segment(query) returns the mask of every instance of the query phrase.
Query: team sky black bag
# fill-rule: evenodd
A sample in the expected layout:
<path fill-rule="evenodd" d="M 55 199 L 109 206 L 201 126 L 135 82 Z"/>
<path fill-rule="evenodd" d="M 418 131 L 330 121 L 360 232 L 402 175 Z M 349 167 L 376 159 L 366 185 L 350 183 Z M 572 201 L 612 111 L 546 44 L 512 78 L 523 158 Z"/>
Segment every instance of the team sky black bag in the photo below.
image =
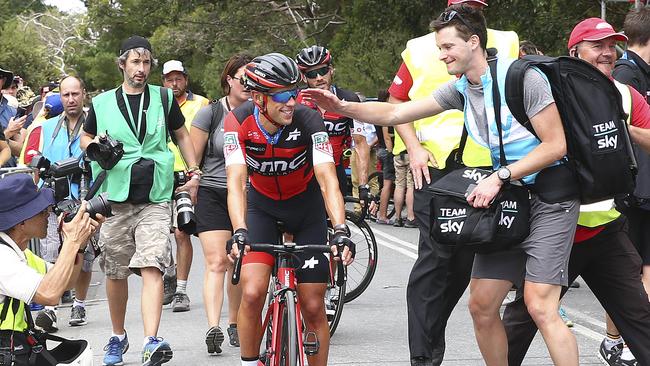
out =
<path fill-rule="evenodd" d="M 513 116 L 534 134 L 532 126 L 525 112 L 523 98 L 524 73 L 530 67 L 535 66 L 544 73 L 549 80 L 553 96 L 562 120 L 566 137 L 568 165 L 577 180 L 581 202 L 585 204 L 596 202 L 634 192 L 637 167 L 620 94 L 613 82 L 605 75 L 589 63 L 573 57 L 536 56 L 525 56 L 511 65 L 507 74 L 505 87 L 507 104 Z"/>
<path fill-rule="evenodd" d="M 478 253 L 490 253 L 503 250 L 520 243 L 530 234 L 530 194 L 527 188 L 515 181 L 504 184 L 489 208 L 474 208 L 467 202 L 466 198 L 479 182 L 493 173 L 491 169 L 471 168 L 462 165 L 462 156 L 467 137 L 467 131 L 464 127 L 459 148 L 451 153 L 447 161 L 447 167 L 455 169 L 434 183 L 431 188 L 433 198 L 430 203 L 431 227 L 431 236 L 438 245 L 451 251 L 464 247 Z M 507 165 L 502 139 L 500 108 L 500 95 L 497 84 L 493 81 L 493 100 L 499 134 L 500 162 L 501 166 Z M 496 62 L 489 62 L 493 80 L 496 80 Z"/>

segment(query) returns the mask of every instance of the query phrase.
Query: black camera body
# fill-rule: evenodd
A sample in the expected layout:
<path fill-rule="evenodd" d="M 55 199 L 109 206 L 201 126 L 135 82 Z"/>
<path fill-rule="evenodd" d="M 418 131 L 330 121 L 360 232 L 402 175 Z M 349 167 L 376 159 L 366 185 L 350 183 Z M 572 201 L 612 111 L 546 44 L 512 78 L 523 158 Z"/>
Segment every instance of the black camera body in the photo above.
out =
<path fill-rule="evenodd" d="M 177 225 L 178 229 L 189 234 L 194 234 L 196 231 L 196 216 L 189 192 L 183 191 L 174 193 L 174 201 L 176 206 L 177 216 Z M 185 185 L 189 179 L 187 175 L 183 172 L 174 172 L 175 182 L 175 187 L 179 187 Z"/>
<path fill-rule="evenodd" d="M 86 149 L 86 154 L 89 159 L 98 163 L 102 169 L 109 170 L 113 168 L 122 157 L 124 153 L 123 144 L 119 141 L 114 139 L 107 133 L 99 135 L 99 142 L 93 142 L 88 145 Z"/>

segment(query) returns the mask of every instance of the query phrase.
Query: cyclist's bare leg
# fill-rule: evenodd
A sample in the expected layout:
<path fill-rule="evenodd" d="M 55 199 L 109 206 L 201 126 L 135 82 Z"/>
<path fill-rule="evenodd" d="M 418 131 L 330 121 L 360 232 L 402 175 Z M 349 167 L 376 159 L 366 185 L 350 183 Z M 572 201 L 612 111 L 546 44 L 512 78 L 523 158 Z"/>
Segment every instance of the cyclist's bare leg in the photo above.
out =
<path fill-rule="evenodd" d="M 260 263 L 249 263 L 242 266 L 241 273 L 241 280 L 240 284 L 242 291 L 242 297 L 238 315 L 238 330 L 240 341 L 240 350 L 242 358 L 253 358 L 259 355 L 262 334 L 261 315 L 265 300 L 269 284 L 270 275 L 272 270 L 270 266 Z"/>
<path fill-rule="evenodd" d="M 503 300 L 512 286 L 511 282 L 503 280 L 485 279 L 473 278 L 470 283 L 470 293 L 469 308 L 473 321 L 476 339 L 485 362 L 489 366 L 505 366 L 508 364 L 507 357 L 507 349 L 508 345 L 505 330 L 501 320 L 499 310 Z"/>
<path fill-rule="evenodd" d="M 219 326 L 219 323 L 223 300 L 224 278 L 227 269 L 233 267 L 227 257 L 225 248 L 226 242 L 231 236 L 231 232 L 227 230 L 215 230 L 198 233 L 202 245 L 205 261 L 205 267 L 203 293 L 206 313 L 209 327 Z M 229 290 L 229 303 L 237 302 L 235 307 L 229 306 L 229 316 L 236 324 L 236 314 L 238 310 L 240 297 L 233 299 Z M 230 288 L 232 286 L 231 281 L 227 280 Z"/>
<path fill-rule="evenodd" d="M 323 366 L 327 365 L 330 339 L 329 336 L 329 328 L 325 311 L 324 297 L 327 285 L 319 283 L 304 283 L 298 285 L 298 297 L 300 304 L 301 310 L 306 326 L 306 332 L 315 332 L 317 336 L 320 345 L 318 354 L 308 357 L 309 366 Z"/>

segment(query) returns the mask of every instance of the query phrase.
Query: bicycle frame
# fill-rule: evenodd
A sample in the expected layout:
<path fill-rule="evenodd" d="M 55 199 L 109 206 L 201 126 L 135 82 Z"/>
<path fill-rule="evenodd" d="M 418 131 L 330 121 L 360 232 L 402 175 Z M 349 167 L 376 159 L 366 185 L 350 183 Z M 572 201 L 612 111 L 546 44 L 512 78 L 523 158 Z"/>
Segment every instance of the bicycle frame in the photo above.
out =
<path fill-rule="evenodd" d="M 276 272 L 272 277 L 274 290 L 272 294 L 272 298 L 264 320 L 262 323 L 262 329 L 267 329 L 271 320 L 271 340 L 267 351 L 268 366 L 280 366 L 282 355 L 282 327 L 283 317 L 286 315 L 284 311 L 285 307 L 294 306 L 296 318 L 294 325 L 296 331 L 298 348 L 297 352 L 298 358 L 296 365 L 304 366 L 305 364 L 302 325 L 302 318 L 299 301 L 295 301 L 295 304 L 288 304 L 285 294 L 288 290 L 295 295 L 297 290 L 297 282 L 295 274 L 295 268 L 290 264 L 290 255 L 285 253 L 279 255 L 279 258 Z M 289 296 L 289 298 L 296 299 L 296 296 Z"/>

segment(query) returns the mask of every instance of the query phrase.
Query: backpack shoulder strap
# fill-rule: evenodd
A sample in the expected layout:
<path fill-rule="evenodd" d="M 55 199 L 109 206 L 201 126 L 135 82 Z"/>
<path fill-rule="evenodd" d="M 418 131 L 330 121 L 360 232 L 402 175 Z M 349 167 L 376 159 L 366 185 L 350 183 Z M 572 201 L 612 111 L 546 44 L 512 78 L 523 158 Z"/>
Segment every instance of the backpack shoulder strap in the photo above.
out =
<path fill-rule="evenodd" d="M 524 107 L 524 76 L 527 69 L 531 66 L 531 61 L 520 59 L 513 62 L 509 68 L 506 75 L 505 85 L 506 101 L 511 113 L 519 123 L 526 127 L 530 131 L 530 123 Z"/>
<path fill-rule="evenodd" d="M 204 155 L 212 155 L 214 150 L 213 136 L 215 132 L 219 127 L 225 111 L 223 105 L 219 99 L 213 101 L 210 105 L 211 111 L 211 118 L 210 129 L 208 132 L 208 149 Z"/>

